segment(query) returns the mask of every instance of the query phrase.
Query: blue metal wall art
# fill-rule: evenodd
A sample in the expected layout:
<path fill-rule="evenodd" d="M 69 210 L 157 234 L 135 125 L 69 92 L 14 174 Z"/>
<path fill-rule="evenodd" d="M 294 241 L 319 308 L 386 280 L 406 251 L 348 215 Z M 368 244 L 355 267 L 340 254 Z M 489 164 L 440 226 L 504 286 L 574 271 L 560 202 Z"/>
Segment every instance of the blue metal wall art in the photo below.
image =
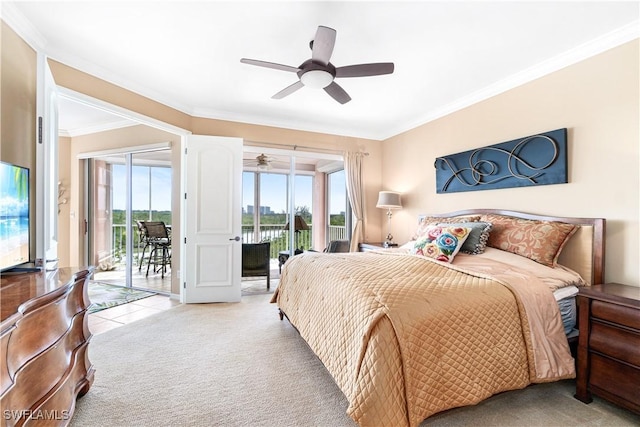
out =
<path fill-rule="evenodd" d="M 436 158 L 435 162 L 436 176 L 436 193 L 447 193 L 554 184 L 568 183 L 567 164 L 567 129 L 563 128 L 468 151 Z"/>

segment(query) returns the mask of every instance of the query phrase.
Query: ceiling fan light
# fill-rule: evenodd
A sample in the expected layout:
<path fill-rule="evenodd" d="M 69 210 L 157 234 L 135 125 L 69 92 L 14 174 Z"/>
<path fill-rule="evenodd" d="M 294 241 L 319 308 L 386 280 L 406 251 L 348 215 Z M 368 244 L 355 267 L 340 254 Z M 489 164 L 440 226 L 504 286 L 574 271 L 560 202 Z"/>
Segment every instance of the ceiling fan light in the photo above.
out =
<path fill-rule="evenodd" d="M 334 78 L 332 74 L 326 71 L 322 70 L 311 70 L 306 72 L 300 76 L 300 80 L 305 86 L 319 89 L 327 87 L 332 82 Z"/>

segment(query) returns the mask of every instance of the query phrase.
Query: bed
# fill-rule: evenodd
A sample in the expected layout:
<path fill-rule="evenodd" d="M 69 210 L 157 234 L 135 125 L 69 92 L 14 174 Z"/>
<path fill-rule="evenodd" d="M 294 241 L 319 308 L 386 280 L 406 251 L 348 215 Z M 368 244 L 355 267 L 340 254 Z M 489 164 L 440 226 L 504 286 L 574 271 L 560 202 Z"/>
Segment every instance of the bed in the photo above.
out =
<path fill-rule="evenodd" d="M 605 219 L 551 217 L 504 210 L 475 209 L 422 217 L 414 240 L 397 249 L 341 254 L 306 253 L 291 258 L 285 265 L 280 282 L 272 300 L 322 362 L 348 400 L 347 414 L 360 426 L 414 426 L 435 413 L 457 407 L 475 404 L 497 393 L 523 388 L 533 383 L 542 383 L 575 377 L 575 368 L 568 344 L 577 331 L 567 325 L 566 306 L 575 295 L 574 288 L 603 282 Z M 436 238 L 439 245 L 432 253 Z"/>

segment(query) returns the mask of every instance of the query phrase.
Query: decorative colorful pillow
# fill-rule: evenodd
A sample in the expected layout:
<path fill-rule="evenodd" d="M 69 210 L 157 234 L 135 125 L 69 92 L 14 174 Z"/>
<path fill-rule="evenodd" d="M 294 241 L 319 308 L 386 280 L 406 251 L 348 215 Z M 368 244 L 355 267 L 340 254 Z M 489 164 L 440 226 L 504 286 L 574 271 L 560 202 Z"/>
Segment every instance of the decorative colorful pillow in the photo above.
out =
<path fill-rule="evenodd" d="M 449 263 L 451 263 L 465 241 L 468 237 L 471 229 L 464 227 L 453 227 L 432 225 L 425 228 L 425 232 L 421 237 L 417 239 L 411 253 Z"/>
<path fill-rule="evenodd" d="M 493 223 L 493 227 L 488 240 L 488 246 L 523 256 L 550 267 L 555 267 L 561 251 L 565 244 L 576 231 L 578 226 L 567 223 L 524 219 L 495 214 L 482 215 L 482 221 Z"/>
<path fill-rule="evenodd" d="M 441 226 L 456 227 L 466 227 L 471 229 L 469 235 L 461 247 L 460 252 L 473 255 L 484 253 L 490 233 L 493 224 L 486 222 L 479 221 L 477 222 L 446 223 L 437 224 Z"/>
<path fill-rule="evenodd" d="M 412 238 L 412 240 L 416 240 L 423 235 L 427 227 L 441 223 L 457 223 L 472 222 L 476 222 L 480 220 L 480 215 L 475 215 L 471 216 L 467 215 L 468 216 L 444 217 L 439 217 L 427 216 L 422 219 L 415 234 Z"/>

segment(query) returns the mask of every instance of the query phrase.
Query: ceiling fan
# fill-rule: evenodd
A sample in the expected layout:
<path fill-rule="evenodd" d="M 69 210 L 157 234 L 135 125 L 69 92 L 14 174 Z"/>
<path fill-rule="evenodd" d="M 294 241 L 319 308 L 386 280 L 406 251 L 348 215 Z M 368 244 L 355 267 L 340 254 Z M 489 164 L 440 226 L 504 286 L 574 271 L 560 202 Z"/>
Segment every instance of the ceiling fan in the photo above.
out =
<path fill-rule="evenodd" d="M 260 170 L 270 170 L 272 166 L 271 162 L 275 160 L 275 159 L 271 157 L 264 154 L 260 154 L 253 160 L 245 160 L 244 162 L 245 166 L 249 166 L 254 167 Z"/>
<path fill-rule="evenodd" d="M 325 26 L 319 26 L 314 39 L 309 43 L 312 51 L 312 57 L 304 62 L 298 67 L 291 66 L 258 60 L 242 58 L 242 63 L 291 72 L 295 72 L 298 76 L 299 80 L 272 96 L 273 99 L 281 99 L 293 93 L 304 86 L 315 88 L 321 88 L 342 105 L 348 102 L 352 99 L 343 88 L 333 80 L 337 78 L 372 76 L 391 74 L 394 70 L 394 63 L 388 62 L 351 65 L 340 67 L 336 67 L 329 62 L 334 48 L 336 36 L 336 30 Z"/>

